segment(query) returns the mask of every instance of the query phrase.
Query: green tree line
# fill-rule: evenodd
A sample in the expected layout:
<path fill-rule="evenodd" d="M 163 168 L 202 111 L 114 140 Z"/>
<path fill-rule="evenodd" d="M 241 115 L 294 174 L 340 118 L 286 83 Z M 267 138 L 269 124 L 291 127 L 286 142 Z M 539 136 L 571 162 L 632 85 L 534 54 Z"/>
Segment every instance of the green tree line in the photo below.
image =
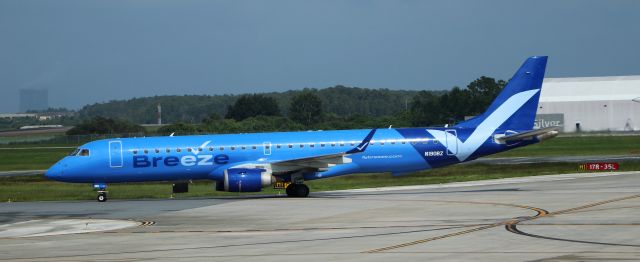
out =
<path fill-rule="evenodd" d="M 94 133 L 98 130 L 113 133 L 126 133 L 139 132 L 132 123 L 147 117 L 134 113 L 124 114 L 129 111 L 147 110 L 147 114 L 155 116 L 155 103 L 163 103 L 163 120 L 167 111 L 166 107 L 179 109 L 177 115 L 169 113 L 176 121 L 157 130 L 158 134 L 231 133 L 276 131 L 347 129 L 395 126 L 396 127 L 425 126 L 435 126 L 460 122 L 466 117 L 481 114 L 507 83 L 505 81 L 483 76 L 473 81 L 465 88 L 454 87 L 451 91 L 395 91 L 384 89 L 373 89 L 351 88 L 340 86 L 324 89 L 307 89 L 282 93 L 250 94 L 235 96 L 185 96 L 185 101 L 172 96 L 133 99 L 124 101 L 116 101 L 84 107 L 80 112 L 87 120 L 68 132 L 75 134 L 83 133 Z M 110 128 L 101 128 L 93 125 L 106 125 Z"/>
<path fill-rule="evenodd" d="M 78 111 L 79 119 L 86 119 L 98 116 L 123 119 L 140 124 L 153 124 L 157 122 L 156 112 L 158 103 L 162 106 L 162 118 L 164 123 L 200 123 L 212 113 L 225 117 L 230 107 L 246 95 L 186 95 L 184 96 L 160 96 L 136 98 L 125 100 L 115 100 L 103 103 L 97 103 L 85 106 Z M 272 98 L 278 106 L 280 111 L 268 115 L 276 115 L 287 116 L 289 107 L 294 97 L 301 93 L 310 92 L 320 98 L 325 112 L 341 116 L 364 115 L 376 117 L 395 114 L 406 110 L 410 101 L 418 91 L 379 89 L 371 89 L 352 87 L 338 86 L 321 89 L 308 88 L 301 90 L 294 90 L 283 92 L 263 93 L 259 96 Z M 436 93 L 444 93 L 441 91 L 432 91 Z M 248 107 L 243 110 L 254 110 Z"/>

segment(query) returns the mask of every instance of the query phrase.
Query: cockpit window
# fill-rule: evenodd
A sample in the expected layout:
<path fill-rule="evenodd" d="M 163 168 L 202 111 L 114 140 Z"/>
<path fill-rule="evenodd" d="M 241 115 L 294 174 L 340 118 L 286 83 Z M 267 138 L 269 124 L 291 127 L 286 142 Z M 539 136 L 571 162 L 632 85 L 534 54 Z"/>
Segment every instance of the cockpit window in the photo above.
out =
<path fill-rule="evenodd" d="M 81 149 L 78 155 L 79 156 L 89 156 L 90 154 L 90 153 L 88 149 Z"/>
<path fill-rule="evenodd" d="M 71 153 L 70 152 L 69 156 L 75 156 L 79 153 L 80 149 L 78 148 L 76 149 Z"/>

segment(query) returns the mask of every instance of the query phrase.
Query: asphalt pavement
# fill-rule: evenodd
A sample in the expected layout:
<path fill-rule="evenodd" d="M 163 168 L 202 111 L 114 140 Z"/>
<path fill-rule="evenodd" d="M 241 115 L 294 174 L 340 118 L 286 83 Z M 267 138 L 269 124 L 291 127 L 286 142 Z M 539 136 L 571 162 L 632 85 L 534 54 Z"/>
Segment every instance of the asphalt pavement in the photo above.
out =
<path fill-rule="evenodd" d="M 640 172 L 609 172 L 527 177 L 432 185 L 365 189 L 324 192 L 313 192 L 309 198 L 288 198 L 280 196 L 243 196 L 235 198 L 211 198 L 178 200 L 112 201 L 101 203 L 92 201 L 9 203 L 0 203 L 0 260 L 25 261 L 131 261 L 135 260 L 184 261 L 415 261 L 639 261 L 640 255 Z"/>

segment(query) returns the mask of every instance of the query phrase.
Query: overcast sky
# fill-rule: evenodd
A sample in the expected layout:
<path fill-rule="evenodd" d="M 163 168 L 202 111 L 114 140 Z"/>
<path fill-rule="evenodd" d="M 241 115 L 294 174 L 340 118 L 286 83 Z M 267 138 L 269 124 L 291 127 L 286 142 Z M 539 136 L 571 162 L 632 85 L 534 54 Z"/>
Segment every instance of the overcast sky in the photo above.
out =
<path fill-rule="evenodd" d="M 416 1 L 286 1 L 270 0 L 241 1 L 137 0 L 133 1 L 55 0 L 0 0 L 0 112 L 12 112 L 18 110 L 18 90 L 24 88 L 49 88 L 49 105 L 57 107 L 78 108 L 86 104 L 135 97 L 174 94 L 221 94 L 288 90 L 309 87 L 322 88 L 338 84 L 361 87 L 422 90 L 445 89 L 466 84 L 482 75 L 508 79 L 527 56 L 550 55 L 547 77 L 626 75 L 640 75 L 640 1 L 584 1 L 530 1 Z"/>

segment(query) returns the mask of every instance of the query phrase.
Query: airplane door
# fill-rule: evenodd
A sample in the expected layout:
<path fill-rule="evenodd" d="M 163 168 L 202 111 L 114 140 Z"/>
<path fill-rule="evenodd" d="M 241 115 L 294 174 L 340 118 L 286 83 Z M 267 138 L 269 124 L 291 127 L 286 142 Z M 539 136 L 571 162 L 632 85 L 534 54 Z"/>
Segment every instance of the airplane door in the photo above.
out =
<path fill-rule="evenodd" d="M 263 142 L 264 154 L 265 155 L 271 155 L 271 142 Z"/>
<path fill-rule="evenodd" d="M 447 151 L 447 155 L 456 155 L 458 150 L 457 138 L 457 134 L 456 130 L 452 129 L 445 131 L 446 137 L 446 146 L 448 150 Z"/>
<path fill-rule="evenodd" d="M 121 141 L 109 141 L 109 155 L 110 167 L 115 168 L 119 168 L 123 166 L 123 160 L 122 145 Z"/>

